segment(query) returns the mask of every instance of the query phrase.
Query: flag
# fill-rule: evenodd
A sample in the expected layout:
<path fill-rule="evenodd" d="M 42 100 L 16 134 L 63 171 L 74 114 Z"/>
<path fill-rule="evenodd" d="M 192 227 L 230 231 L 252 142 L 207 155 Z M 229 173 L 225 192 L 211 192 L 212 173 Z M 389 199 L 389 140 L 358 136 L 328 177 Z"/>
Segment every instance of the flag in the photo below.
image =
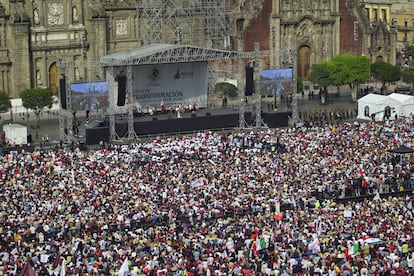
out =
<path fill-rule="evenodd" d="M 353 255 L 356 255 L 359 251 L 359 243 L 357 242 L 356 241 L 353 245 Z"/>
<path fill-rule="evenodd" d="M 373 201 L 380 200 L 381 198 L 379 193 L 377 192 L 373 199 Z"/>
<path fill-rule="evenodd" d="M 359 167 L 359 173 L 361 176 L 364 175 L 365 171 L 364 163 L 362 161 Z"/>
<path fill-rule="evenodd" d="M 62 259 L 61 261 L 61 256 L 60 251 L 58 248 L 58 252 L 55 259 L 53 263 L 53 268 L 58 268 L 56 267 L 60 266 Z"/>
<path fill-rule="evenodd" d="M 266 239 L 263 237 L 259 239 L 259 237 L 256 237 L 256 251 L 259 251 L 263 249 L 267 248 L 267 246 Z"/>
<path fill-rule="evenodd" d="M 399 132 L 395 133 L 393 142 L 394 142 L 395 145 L 399 140 L 399 133 L 397 133 Z"/>
<path fill-rule="evenodd" d="M 125 276 L 129 270 L 128 262 L 128 258 L 125 258 L 125 259 L 119 270 L 117 274 L 119 276 Z"/>
<path fill-rule="evenodd" d="M 193 188 L 200 187 L 204 185 L 204 178 L 197 178 L 197 179 L 193 181 L 190 183 L 190 187 Z"/>
<path fill-rule="evenodd" d="M 36 274 L 29 262 L 26 262 L 26 263 L 21 271 L 20 270 L 19 276 L 36 276 Z"/>
<path fill-rule="evenodd" d="M 60 273 L 59 276 L 66 276 L 66 261 L 67 260 L 63 259 L 61 265 Z"/>
<path fill-rule="evenodd" d="M 321 249 L 320 248 L 320 243 L 318 237 L 316 237 L 310 244 L 309 242 L 308 249 L 312 251 L 312 253 L 316 254 L 320 253 Z"/>

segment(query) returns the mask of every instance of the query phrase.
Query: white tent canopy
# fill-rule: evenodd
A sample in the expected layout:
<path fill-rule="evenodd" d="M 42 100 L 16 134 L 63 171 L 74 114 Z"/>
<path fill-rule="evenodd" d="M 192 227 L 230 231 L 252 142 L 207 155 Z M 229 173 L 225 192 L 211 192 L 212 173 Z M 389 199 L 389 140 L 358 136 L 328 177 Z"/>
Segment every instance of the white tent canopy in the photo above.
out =
<path fill-rule="evenodd" d="M 375 114 L 375 118 L 380 117 L 382 118 L 383 116 L 382 112 L 384 111 L 387 96 L 375 94 L 368 94 L 358 100 L 358 114 L 357 118 L 360 119 L 364 119 L 371 120 L 372 118 L 371 119 L 372 114 Z"/>
<path fill-rule="evenodd" d="M 395 108 L 396 114 L 403 116 L 410 116 L 410 114 L 414 112 L 414 96 L 402 94 L 394 93 L 393 93 L 388 96 L 389 99 L 391 104 L 391 101 L 395 101 L 396 104 L 393 107 Z"/>
<path fill-rule="evenodd" d="M 391 120 L 396 116 L 394 115 L 406 117 L 411 116 L 414 112 L 414 96 L 396 93 L 393 93 L 387 96 L 375 94 L 369 94 L 363 97 L 358 100 L 358 114 L 357 118 L 361 119 L 381 121 L 384 119 L 384 115 L 386 115 L 386 110 L 389 110 Z"/>

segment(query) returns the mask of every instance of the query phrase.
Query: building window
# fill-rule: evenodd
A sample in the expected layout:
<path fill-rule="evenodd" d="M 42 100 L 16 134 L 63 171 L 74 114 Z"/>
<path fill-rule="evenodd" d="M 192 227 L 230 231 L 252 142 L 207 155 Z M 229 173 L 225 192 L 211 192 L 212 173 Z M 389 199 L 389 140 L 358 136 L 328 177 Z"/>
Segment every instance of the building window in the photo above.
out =
<path fill-rule="evenodd" d="M 373 9 L 373 19 L 374 21 L 378 21 L 378 10 L 377 9 Z"/>
<path fill-rule="evenodd" d="M 404 32 L 404 36 L 403 40 L 406 41 L 407 41 L 407 32 Z"/>
<path fill-rule="evenodd" d="M 381 9 L 382 17 L 383 22 L 387 22 L 387 16 L 386 9 Z"/>
<path fill-rule="evenodd" d="M 371 19 L 370 16 L 370 11 L 367 7 L 365 10 L 366 10 L 366 14 L 368 19 L 370 20 Z"/>
<path fill-rule="evenodd" d="M 393 18 L 392 21 L 392 25 L 398 25 L 398 19 L 397 18 Z"/>
<path fill-rule="evenodd" d="M 404 27 L 408 27 L 408 20 L 406 19 L 404 19 Z"/>

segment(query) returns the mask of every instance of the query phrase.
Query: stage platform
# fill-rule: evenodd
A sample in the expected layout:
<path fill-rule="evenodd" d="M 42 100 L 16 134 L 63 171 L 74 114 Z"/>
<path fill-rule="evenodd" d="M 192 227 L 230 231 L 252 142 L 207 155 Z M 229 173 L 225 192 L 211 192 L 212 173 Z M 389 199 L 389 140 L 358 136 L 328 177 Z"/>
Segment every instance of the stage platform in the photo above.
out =
<path fill-rule="evenodd" d="M 175 114 L 170 112 L 165 114 L 155 114 L 151 115 L 145 114 L 134 114 L 134 129 L 138 137 L 146 137 L 155 135 L 180 134 L 203 130 L 225 130 L 238 128 L 239 124 L 239 115 L 238 110 L 230 108 L 216 109 L 200 109 L 196 111 L 183 113 L 179 117 Z M 99 144 L 101 142 L 109 142 L 110 138 L 109 126 L 109 122 L 106 118 L 98 126 L 91 128 L 86 128 L 86 144 L 89 145 Z M 262 112 L 262 119 L 264 124 L 270 128 L 287 127 L 292 113 L 292 111 L 286 111 Z M 118 137 L 125 137 L 128 133 L 128 120 L 127 115 L 117 116 L 115 127 Z M 245 113 L 246 127 L 255 125 L 255 112 L 249 111 Z"/>

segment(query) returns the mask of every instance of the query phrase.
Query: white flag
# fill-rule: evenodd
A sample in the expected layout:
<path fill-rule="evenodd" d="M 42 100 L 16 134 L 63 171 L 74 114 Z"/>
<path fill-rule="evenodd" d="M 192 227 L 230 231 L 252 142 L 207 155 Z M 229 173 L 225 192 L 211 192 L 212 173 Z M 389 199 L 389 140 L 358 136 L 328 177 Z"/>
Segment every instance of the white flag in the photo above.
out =
<path fill-rule="evenodd" d="M 117 274 L 119 276 L 123 276 L 127 275 L 127 272 L 129 272 L 128 259 L 129 258 L 125 258 L 125 259 Z"/>
<path fill-rule="evenodd" d="M 193 188 L 195 188 L 200 187 L 204 185 L 204 178 L 200 177 L 201 178 L 198 178 L 190 183 L 190 187 Z"/>
<path fill-rule="evenodd" d="M 60 273 L 60 275 L 58 276 L 65 276 L 66 274 L 66 261 L 63 257 L 62 260 L 61 268 Z"/>
<path fill-rule="evenodd" d="M 373 201 L 380 200 L 381 198 L 379 193 L 377 192 L 373 199 Z"/>

